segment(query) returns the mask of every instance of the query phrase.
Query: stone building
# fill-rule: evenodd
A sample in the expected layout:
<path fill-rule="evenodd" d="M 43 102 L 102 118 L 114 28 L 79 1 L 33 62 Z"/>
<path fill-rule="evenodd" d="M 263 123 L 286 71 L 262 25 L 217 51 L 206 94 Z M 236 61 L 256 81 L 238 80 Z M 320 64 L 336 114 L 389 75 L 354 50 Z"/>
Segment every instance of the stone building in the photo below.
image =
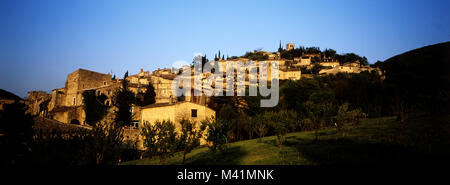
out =
<path fill-rule="evenodd" d="M 295 48 L 295 44 L 291 43 L 287 43 L 289 44 L 286 44 L 286 51 L 289 51 L 294 49 Z"/>
<path fill-rule="evenodd" d="M 282 80 L 300 80 L 301 78 L 301 70 L 299 69 L 281 69 L 283 70 L 279 70 L 279 79 Z"/>
<path fill-rule="evenodd" d="M 106 74 L 83 69 L 78 69 L 67 76 L 65 87 L 52 90 L 51 94 L 35 91 L 29 92 L 29 97 L 27 101 L 31 113 L 35 115 L 39 115 L 51 118 L 60 122 L 85 125 L 85 113 L 83 107 L 83 92 L 89 90 L 93 90 L 97 96 L 103 95 L 106 96 L 105 105 L 111 106 L 114 93 L 122 86 L 122 80 L 112 78 L 111 74 Z M 141 70 L 138 74 L 128 76 L 126 79 L 129 85 L 128 89 L 137 95 L 145 92 L 149 83 L 152 83 L 155 89 L 156 97 L 156 103 L 171 103 L 176 102 L 176 98 L 173 98 L 171 88 L 172 82 L 176 75 L 171 73 L 170 69 L 166 69 L 155 71 L 153 75 L 148 71 Z M 140 114 L 140 106 L 133 105 L 132 109 L 134 120 L 138 121 Z M 113 120 L 113 106 L 108 111 L 105 120 Z"/>
<path fill-rule="evenodd" d="M 327 69 L 323 69 L 318 73 L 322 75 L 341 73 L 359 73 L 363 71 L 367 71 L 371 72 L 372 71 L 376 71 L 381 77 L 381 70 L 380 70 L 377 68 L 373 68 L 366 66 L 360 66 L 359 61 L 355 61 L 357 62 L 346 63 L 342 65 L 338 65 L 330 66 L 332 68 Z"/>
<path fill-rule="evenodd" d="M 147 122 L 152 124 L 156 121 L 169 120 L 173 122 L 178 122 L 181 118 L 185 118 L 199 123 L 199 122 L 212 117 L 215 117 L 215 111 L 208 107 L 204 105 L 197 104 L 192 102 L 180 102 L 176 103 L 168 103 L 154 104 L 142 107 L 141 111 L 140 124 L 141 125 Z M 181 128 L 179 128 L 177 124 L 177 131 Z"/>
<path fill-rule="evenodd" d="M 48 107 L 51 100 L 51 95 L 43 91 L 32 91 L 28 92 L 28 98 L 26 102 L 26 103 L 28 106 L 28 113 L 30 113 L 32 115 L 38 115 L 44 117 L 48 117 Z"/>
<path fill-rule="evenodd" d="M 52 118 L 58 121 L 65 123 L 80 124 L 85 125 L 85 114 L 83 108 L 83 98 L 82 93 L 87 90 L 94 90 L 97 96 L 98 95 L 104 94 L 107 98 L 104 103 L 107 105 L 111 105 L 111 98 L 115 90 L 120 87 L 121 84 L 119 80 L 113 79 L 110 74 L 105 74 L 83 69 L 78 69 L 67 76 L 65 87 L 63 88 L 53 90 L 51 96 L 51 100 L 49 104 L 49 111 Z"/>
<path fill-rule="evenodd" d="M 311 63 L 312 58 L 310 57 L 303 56 L 301 57 L 294 58 L 294 62 L 295 61 L 298 63 L 294 64 L 294 66 L 301 67 L 306 67 L 312 64 Z"/>
<path fill-rule="evenodd" d="M 332 61 L 328 62 L 320 62 L 319 64 L 326 67 L 333 67 L 333 68 L 337 66 L 340 66 L 340 63 L 336 61 L 330 62 Z"/>
<path fill-rule="evenodd" d="M 175 125 L 175 131 L 179 133 L 181 130 L 181 126 L 178 121 L 183 118 L 196 122 L 198 127 L 200 126 L 200 122 L 207 119 L 215 118 L 215 111 L 210 108 L 206 106 L 191 102 L 179 102 L 177 103 L 167 103 L 155 104 L 142 107 L 141 111 L 140 124 L 141 127 L 144 124 L 153 124 L 157 121 L 168 120 L 172 121 Z M 137 141 L 138 145 L 137 148 L 143 148 L 143 146 L 140 146 L 142 143 L 140 136 Z M 205 144 L 207 142 L 203 139 L 201 139 L 201 144 Z"/>

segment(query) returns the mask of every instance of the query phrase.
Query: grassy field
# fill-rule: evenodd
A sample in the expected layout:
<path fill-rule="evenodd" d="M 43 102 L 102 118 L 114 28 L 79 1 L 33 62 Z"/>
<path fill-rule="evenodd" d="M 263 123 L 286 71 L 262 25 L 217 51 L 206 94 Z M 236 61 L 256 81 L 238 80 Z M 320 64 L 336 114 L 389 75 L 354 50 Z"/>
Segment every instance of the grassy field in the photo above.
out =
<path fill-rule="evenodd" d="M 356 126 L 348 126 L 345 133 L 339 133 L 333 128 L 320 130 L 319 140 L 315 141 L 314 132 L 310 131 L 297 132 L 288 134 L 282 150 L 278 147 L 276 137 L 272 136 L 263 138 L 231 143 L 226 151 L 213 153 L 206 147 L 201 147 L 194 150 L 186 156 L 186 164 L 199 165 L 306 165 L 329 164 L 395 164 L 410 163 L 408 164 L 443 162 L 448 161 L 449 153 L 449 128 L 448 118 L 427 118 L 413 119 L 403 126 L 392 117 L 368 119 Z M 159 158 L 146 159 L 124 162 L 123 165 L 152 165 L 159 164 Z M 182 154 L 178 154 L 166 160 L 166 164 L 176 165 L 181 164 Z"/>

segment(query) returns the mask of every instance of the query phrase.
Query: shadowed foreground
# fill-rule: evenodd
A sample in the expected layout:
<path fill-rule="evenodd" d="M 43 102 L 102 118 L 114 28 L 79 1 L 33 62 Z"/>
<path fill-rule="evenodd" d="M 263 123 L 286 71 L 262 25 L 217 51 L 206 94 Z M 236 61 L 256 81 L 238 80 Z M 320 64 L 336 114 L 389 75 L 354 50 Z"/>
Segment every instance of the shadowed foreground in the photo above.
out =
<path fill-rule="evenodd" d="M 288 134 L 282 149 L 280 150 L 275 136 L 233 143 L 230 144 L 228 150 L 221 152 L 213 153 L 206 147 L 197 148 L 187 155 L 185 164 L 206 165 L 305 165 L 330 164 L 415 164 L 426 163 L 430 164 L 437 163 L 441 164 L 448 163 L 449 149 L 450 124 L 447 117 L 433 118 L 420 118 L 412 119 L 403 126 L 392 117 L 368 119 L 358 126 L 348 126 L 346 133 L 338 132 L 333 128 L 321 130 L 319 140 L 315 141 L 314 132 L 307 131 Z M 152 165 L 159 164 L 159 158 L 147 159 L 124 162 L 123 165 Z M 181 165 L 182 155 L 177 153 L 174 157 L 167 159 L 166 164 Z"/>

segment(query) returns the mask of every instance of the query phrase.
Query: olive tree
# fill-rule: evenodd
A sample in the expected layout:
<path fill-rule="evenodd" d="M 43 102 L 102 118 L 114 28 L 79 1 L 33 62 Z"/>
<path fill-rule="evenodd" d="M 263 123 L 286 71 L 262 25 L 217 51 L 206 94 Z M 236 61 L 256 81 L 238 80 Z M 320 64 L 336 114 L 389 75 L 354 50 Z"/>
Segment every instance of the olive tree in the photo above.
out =
<path fill-rule="evenodd" d="M 118 160 L 120 156 L 119 155 L 120 148 L 123 142 L 123 133 L 124 131 L 120 124 L 115 122 L 109 123 L 103 123 L 99 122 L 94 124 L 91 131 L 86 140 L 88 153 L 92 154 L 95 159 L 95 164 L 99 165 L 100 164 L 115 164 Z"/>
<path fill-rule="evenodd" d="M 256 128 L 256 130 L 260 138 L 262 138 L 267 134 L 269 127 L 269 123 L 268 125 L 266 117 L 262 114 L 255 115 L 257 116 L 252 117 L 252 121 Z"/>
<path fill-rule="evenodd" d="M 336 117 L 336 121 L 335 125 L 337 128 L 338 132 L 342 132 L 342 135 L 345 136 L 346 126 L 346 124 L 351 124 L 353 125 L 358 124 L 367 116 L 360 108 L 349 111 L 349 104 L 347 103 L 343 103 L 339 108 Z"/>
<path fill-rule="evenodd" d="M 196 122 L 190 120 L 185 118 L 183 118 L 178 122 L 181 126 L 181 133 L 177 140 L 178 145 L 178 149 L 182 151 L 183 156 L 182 163 L 183 165 L 185 162 L 186 154 L 191 152 L 194 148 L 200 145 L 200 139 L 202 138 L 205 127 L 199 127 Z"/>
<path fill-rule="evenodd" d="M 161 165 L 164 165 L 167 158 L 173 156 L 176 151 L 177 147 L 176 139 L 175 126 L 170 120 L 168 121 L 165 120 L 161 121 L 156 121 L 153 125 L 148 122 L 145 123 L 141 131 L 141 135 L 143 136 L 144 145 L 148 153 L 152 156 L 159 156 Z"/>
<path fill-rule="evenodd" d="M 209 147 L 212 152 L 216 152 L 217 150 L 222 151 L 226 149 L 229 138 L 229 132 L 230 128 L 228 124 L 224 121 L 221 119 L 214 120 L 216 119 L 210 118 L 212 119 L 207 119 L 203 121 L 202 122 L 202 127 L 207 128 L 206 136 L 206 140 L 210 143 Z"/>
<path fill-rule="evenodd" d="M 266 112 L 266 116 L 269 121 L 273 130 L 277 137 L 279 144 L 279 148 L 282 149 L 282 146 L 285 139 L 285 137 L 290 130 L 293 125 L 296 125 L 296 112 L 289 110 L 281 110 L 278 112 Z"/>
<path fill-rule="evenodd" d="M 322 91 L 320 92 L 315 92 L 310 95 L 309 100 L 305 103 L 306 111 L 307 114 L 312 123 L 312 126 L 315 132 L 315 140 L 318 140 L 318 130 L 322 127 L 327 125 L 331 122 L 334 111 L 334 104 L 335 98 L 333 92 Z"/>

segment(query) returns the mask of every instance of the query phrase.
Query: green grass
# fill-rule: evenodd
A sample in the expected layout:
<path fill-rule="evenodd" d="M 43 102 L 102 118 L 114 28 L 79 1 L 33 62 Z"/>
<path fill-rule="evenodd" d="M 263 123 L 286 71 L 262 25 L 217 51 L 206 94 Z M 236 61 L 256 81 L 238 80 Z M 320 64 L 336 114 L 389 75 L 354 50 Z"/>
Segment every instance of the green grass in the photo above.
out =
<path fill-rule="evenodd" d="M 201 147 L 194 150 L 186 156 L 186 164 L 197 165 L 306 165 L 329 164 L 374 164 L 385 163 L 389 164 L 396 163 L 417 163 L 438 160 L 449 157 L 448 146 L 448 118 L 437 119 L 423 118 L 410 121 L 407 126 L 403 126 L 392 117 L 369 119 L 356 126 L 348 126 L 345 133 L 338 133 L 335 128 L 324 129 L 319 131 L 319 140 L 314 140 L 315 136 L 313 131 L 307 131 L 292 133 L 288 134 L 281 150 L 279 149 L 276 137 L 272 136 L 263 138 L 231 143 L 226 151 L 214 153 L 210 152 L 207 147 Z M 150 159 L 146 159 L 123 162 L 122 165 L 155 165 L 159 164 L 159 158 Z M 181 164 L 182 156 L 179 152 L 173 157 L 167 159 L 166 164 L 173 165 Z M 441 125 L 437 130 L 436 125 Z M 430 136 L 430 133 L 435 133 Z"/>

